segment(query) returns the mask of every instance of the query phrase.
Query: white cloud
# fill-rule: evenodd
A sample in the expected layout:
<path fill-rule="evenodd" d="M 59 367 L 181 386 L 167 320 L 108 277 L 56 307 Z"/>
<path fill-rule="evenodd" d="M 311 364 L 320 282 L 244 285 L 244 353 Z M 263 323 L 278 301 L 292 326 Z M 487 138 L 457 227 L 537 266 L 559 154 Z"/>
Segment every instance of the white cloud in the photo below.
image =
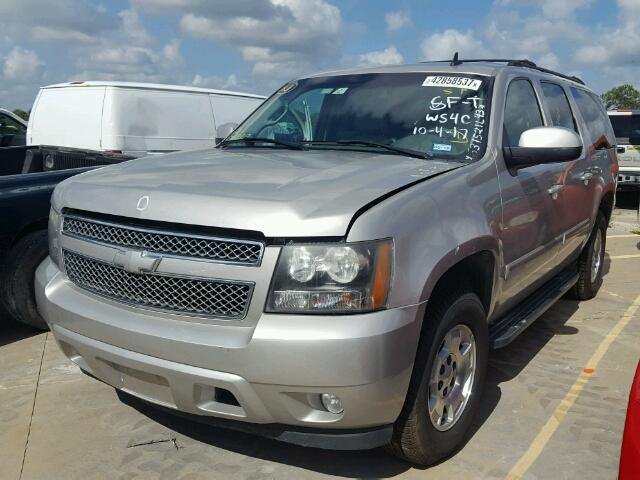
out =
<path fill-rule="evenodd" d="M 594 66 L 599 65 L 635 67 L 640 67 L 640 0 L 618 0 L 619 14 L 618 27 L 613 29 L 602 28 L 589 38 L 590 41 L 576 50 L 573 57 L 574 61 L 582 65 L 589 65 Z"/>
<path fill-rule="evenodd" d="M 34 51 L 15 46 L 4 59 L 2 71 L 4 79 L 11 81 L 14 80 L 28 80 L 34 77 L 39 67 L 42 63 L 38 56 Z"/>
<path fill-rule="evenodd" d="M 293 77 L 306 74 L 337 60 L 341 49 L 342 21 L 340 9 L 324 0 L 221 0 L 214 2 L 203 0 L 132 0 L 133 7 L 155 13 L 181 13 L 180 28 L 187 36 L 206 39 L 237 49 L 244 60 L 252 64 L 252 72 L 266 88 L 271 88 Z"/>
<path fill-rule="evenodd" d="M 399 11 L 392 11 L 386 13 L 384 17 L 386 25 L 386 29 L 387 33 L 391 33 L 396 32 L 405 28 L 411 25 L 411 20 L 407 12 Z"/>
<path fill-rule="evenodd" d="M 73 43 L 93 43 L 97 42 L 97 38 L 80 31 L 71 29 L 63 29 L 37 25 L 32 28 L 31 32 L 33 40 L 44 41 L 57 41 Z"/>
<path fill-rule="evenodd" d="M 426 37 L 422 42 L 420 46 L 422 57 L 427 60 L 439 60 L 452 58 L 454 53 L 458 51 L 461 58 L 474 58 L 485 57 L 489 55 L 489 51 L 485 48 L 472 29 L 464 32 L 454 29 L 448 29 L 442 32 L 436 32 Z"/>
<path fill-rule="evenodd" d="M 152 43 L 153 39 L 151 35 L 147 31 L 140 21 L 138 13 L 133 10 L 124 10 L 118 13 L 122 23 L 121 30 L 126 38 L 136 44 L 147 45 Z"/>
<path fill-rule="evenodd" d="M 542 67 L 549 69 L 556 70 L 560 68 L 560 61 L 557 55 L 553 52 L 549 52 L 535 59 L 536 64 Z"/>
<path fill-rule="evenodd" d="M 383 50 L 367 52 L 359 55 L 357 62 L 358 66 L 374 66 L 395 65 L 403 63 L 404 60 L 402 56 L 395 46 L 391 46 Z"/>
<path fill-rule="evenodd" d="M 106 13 L 103 8 L 93 6 L 82 0 L 56 0 L 55 5 L 49 0 L 1 0 L 0 5 L 0 18 L 2 19 L 3 33 L 15 39 L 32 40 L 30 39 L 69 42 L 93 42 L 92 38 L 117 27 L 118 22 L 116 18 Z"/>
<path fill-rule="evenodd" d="M 232 73 L 225 77 L 216 75 L 209 76 L 205 76 L 198 74 L 195 75 L 191 83 L 193 85 L 198 87 L 231 90 L 246 90 L 246 85 L 238 79 L 237 75 Z"/>
<path fill-rule="evenodd" d="M 78 59 L 76 67 L 80 73 L 73 76 L 85 79 L 116 80 L 121 80 L 162 83 L 187 83 L 187 77 L 180 73 L 183 69 L 183 59 L 180 53 L 178 41 L 174 40 L 157 50 L 152 48 L 130 45 L 113 46 L 106 44 L 91 49 L 89 53 Z"/>
<path fill-rule="evenodd" d="M 572 15 L 576 10 L 590 6 L 593 2 L 593 0 L 498 0 L 494 3 L 499 6 L 533 5 L 541 8 L 544 17 L 552 19 L 565 18 Z"/>

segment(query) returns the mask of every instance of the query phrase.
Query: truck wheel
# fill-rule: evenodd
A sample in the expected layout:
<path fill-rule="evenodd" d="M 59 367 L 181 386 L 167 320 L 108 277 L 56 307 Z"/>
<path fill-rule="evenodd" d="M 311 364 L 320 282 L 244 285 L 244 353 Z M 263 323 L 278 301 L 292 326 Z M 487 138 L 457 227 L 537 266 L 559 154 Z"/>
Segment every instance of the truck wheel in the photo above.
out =
<path fill-rule="evenodd" d="M 3 301 L 7 311 L 18 322 L 43 330 L 48 330 L 48 326 L 37 311 L 35 300 L 34 283 L 35 271 L 38 266 L 46 257 L 48 253 L 47 231 L 37 231 L 27 235 L 16 243 L 8 254 L 3 273 L 5 289 Z"/>
<path fill-rule="evenodd" d="M 459 293 L 437 302 L 431 310 L 427 313 L 410 385 L 402 412 L 395 425 L 391 448 L 394 454 L 412 463 L 424 466 L 431 465 L 454 453 L 464 440 L 478 408 L 486 373 L 488 353 L 488 338 L 486 317 L 482 303 L 474 293 Z"/>
<path fill-rule="evenodd" d="M 597 293 L 602 283 L 607 222 L 602 212 L 598 214 L 594 228 L 578 260 L 577 266 L 579 275 L 578 280 L 571 292 L 572 297 L 579 300 L 585 300 L 593 298 Z"/>

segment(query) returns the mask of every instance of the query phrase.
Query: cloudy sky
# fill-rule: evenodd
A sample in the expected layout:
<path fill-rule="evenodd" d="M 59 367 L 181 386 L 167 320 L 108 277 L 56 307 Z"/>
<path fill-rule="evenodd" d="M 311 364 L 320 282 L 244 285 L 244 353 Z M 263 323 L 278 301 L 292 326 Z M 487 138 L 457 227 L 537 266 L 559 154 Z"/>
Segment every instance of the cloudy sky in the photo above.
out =
<path fill-rule="evenodd" d="M 640 88 L 640 0 L 458 0 L 454 2 L 423 0 L 185 0 L 0 0 L 0 107 L 29 109 L 40 85 L 83 79 L 109 79 L 184 84 L 268 94 L 287 80 L 313 72 L 360 65 L 410 63 L 428 59 L 449 58 L 457 49 L 462 57 L 490 56 L 532 59 L 543 66 L 582 76 L 598 93 L 626 81 Z"/>

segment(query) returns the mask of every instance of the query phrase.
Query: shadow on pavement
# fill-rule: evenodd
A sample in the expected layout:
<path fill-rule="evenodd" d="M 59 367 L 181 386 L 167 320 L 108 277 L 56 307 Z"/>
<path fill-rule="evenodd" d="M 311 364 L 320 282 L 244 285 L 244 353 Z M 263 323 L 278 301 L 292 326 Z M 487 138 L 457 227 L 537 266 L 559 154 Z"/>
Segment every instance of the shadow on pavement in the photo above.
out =
<path fill-rule="evenodd" d="M 637 211 L 639 205 L 640 199 L 640 192 L 632 191 L 627 191 L 625 192 L 617 192 L 616 197 L 616 203 L 615 207 L 621 209 Z"/>
<path fill-rule="evenodd" d="M 120 400 L 154 421 L 173 431 L 212 446 L 251 457 L 293 466 L 328 475 L 356 478 L 389 478 L 408 470 L 410 465 L 395 458 L 381 448 L 367 451 L 334 451 L 302 447 L 242 432 L 210 425 L 175 414 L 147 403 L 118 390 Z"/>
<path fill-rule="evenodd" d="M 482 402 L 477 417 L 477 421 L 473 424 L 470 437 L 481 427 L 495 409 L 501 398 L 501 383 L 510 381 L 519 375 L 523 369 L 527 366 L 554 336 L 561 335 L 576 335 L 579 331 L 574 327 L 565 324 L 578 309 L 578 301 L 562 298 L 538 319 L 507 347 L 490 352 L 489 361 Z"/>
<path fill-rule="evenodd" d="M 42 331 L 22 324 L 14 321 L 5 312 L 0 312 L 0 347 L 27 338 L 43 333 Z"/>

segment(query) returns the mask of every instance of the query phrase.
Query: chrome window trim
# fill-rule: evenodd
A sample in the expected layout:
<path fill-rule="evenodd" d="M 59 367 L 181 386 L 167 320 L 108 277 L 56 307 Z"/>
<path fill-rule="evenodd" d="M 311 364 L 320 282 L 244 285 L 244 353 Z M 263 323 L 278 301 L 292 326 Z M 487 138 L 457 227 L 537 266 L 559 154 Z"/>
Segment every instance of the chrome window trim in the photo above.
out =
<path fill-rule="evenodd" d="M 165 258 L 186 259 L 213 263 L 253 267 L 257 267 L 261 266 L 265 248 L 265 243 L 260 241 L 240 239 L 229 237 L 223 237 L 184 233 L 171 230 L 162 230 L 140 227 L 135 227 L 76 215 L 62 213 L 61 224 L 60 228 L 61 234 L 70 237 L 80 240 L 100 245 L 118 248 L 124 248 L 139 251 L 147 251 L 162 254 Z M 171 253 L 115 243 L 106 242 L 67 232 L 64 229 L 64 218 L 76 219 L 74 220 L 99 224 L 115 228 L 119 228 L 144 233 L 175 236 L 190 239 L 196 239 L 251 245 L 258 246 L 260 250 L 258 260 L 254 262 L 245 262 L 229 260 L 220 260 L 203 257 L 175 254 Z"/>

